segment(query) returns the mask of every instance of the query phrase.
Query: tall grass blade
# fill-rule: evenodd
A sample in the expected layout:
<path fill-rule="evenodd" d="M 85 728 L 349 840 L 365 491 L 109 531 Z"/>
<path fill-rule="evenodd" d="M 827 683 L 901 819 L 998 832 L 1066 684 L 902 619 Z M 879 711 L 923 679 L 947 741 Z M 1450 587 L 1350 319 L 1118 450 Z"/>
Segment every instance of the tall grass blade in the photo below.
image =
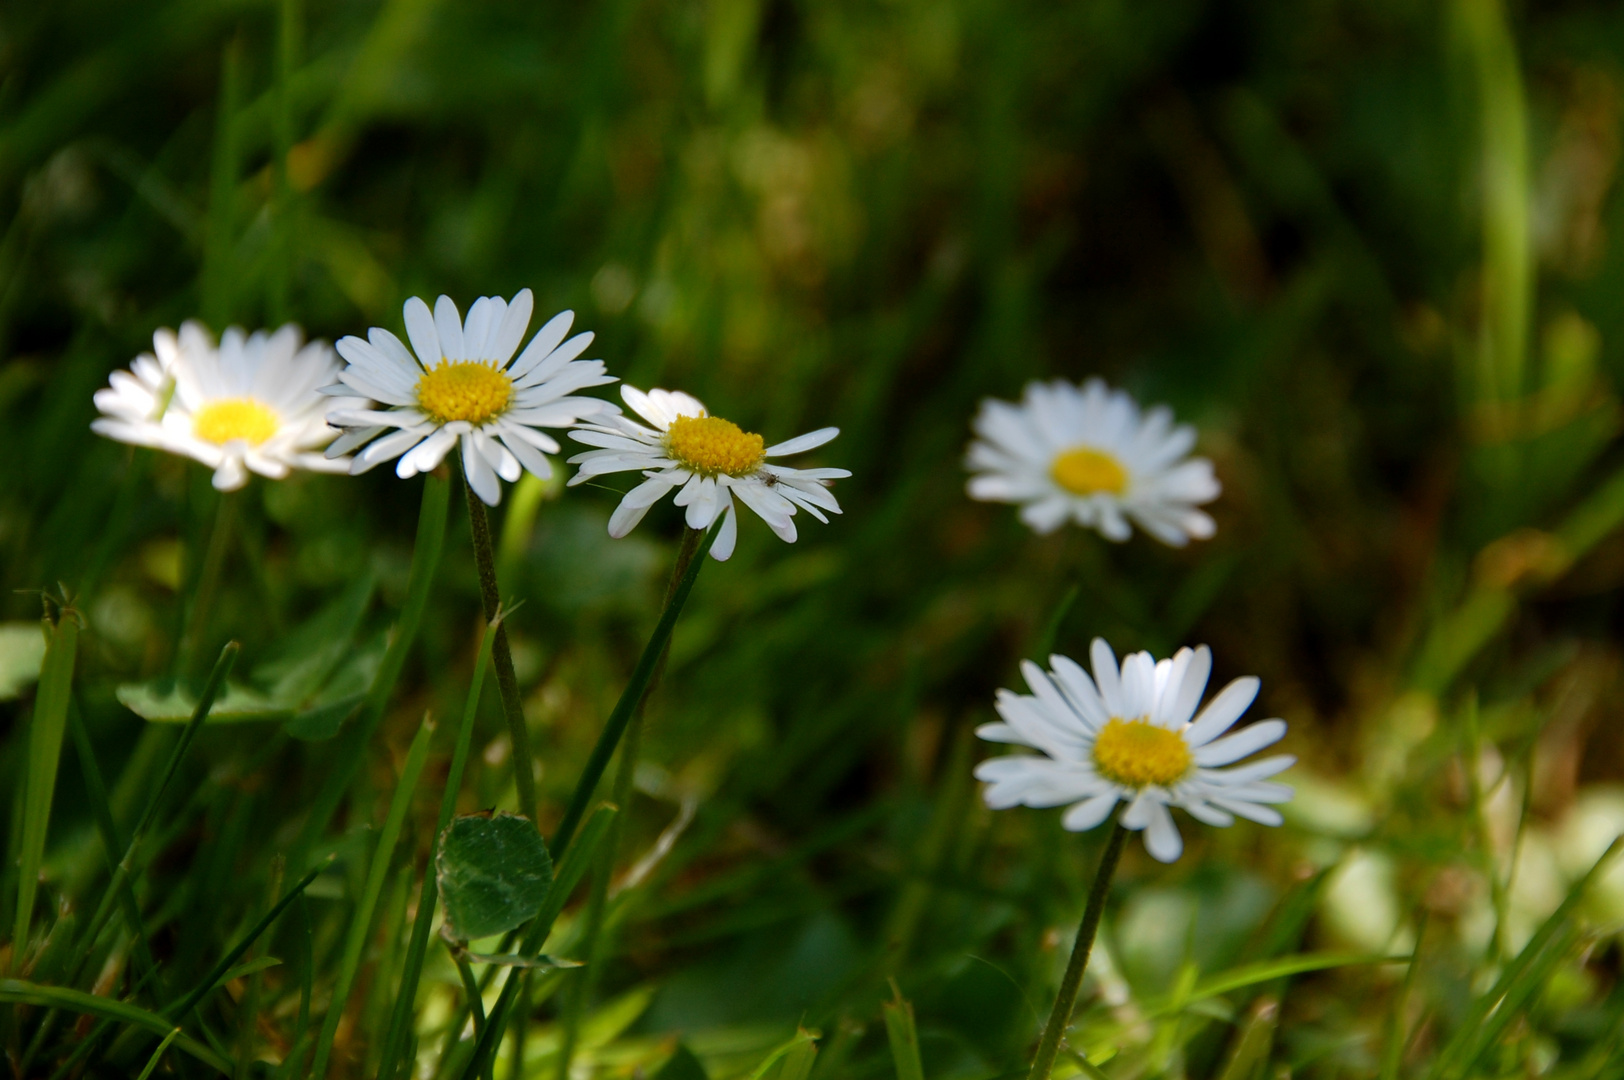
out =
<path fill-rule="evenodd" d="M 889 1045 L 897 1080 L 923 1080 L 923 1071 L 916 1024 L 911 1003 L 902 997 L 900 988 L 892 981 L 894 999 L 882 1004 Z"/>
<path fill-rule="evenodd" d="M 422 968 L 425 959 L 437 898 L 435 859 L 438 841 L 451 821 L 469 753 L 478 706 L 494 640 L 493 628 L 500 615 L 482 633 L 469 690 L 448 774 L 434 833 L 435 846 L 431 848 L 423 879 L 417 910 L 401 980 L 380 1060 L 378 1080 L 394 1080 L 403 1042 L 409 1032 Z"/>
<path fill-rule="evenodd" d="M 67 724 L 79 631 L 79 615 L 64 600 L 54 624 L 48 617 L 42 622 L 47 641 L 32 718 L 29 724 L 18 888 L 10 967 L 19 970 L 25 959 L 55 789 L 62 744 Z"/>
<path fill-rule="evenodd" d="M 21 980 L 3 979 L 0 983 L 0 1002 L 5 1002 L 60 1009 L 85 1015 L 98 1017 L 166 1037 L 175 1030 L 175 1026 L 158 1014 L 117 999 L 61 987 L 42 986 Z M 224 1074 L 231 1074 L 231 1062 L 208 1047 L 185 1035 L 176 1037 L 174 1045 L 198 1060 Z"/>
<path fill-rule="evenodd" d="M 317 1037 L 315 1054 L 309 1076 L 317 1080 L 325 1077 L 334 1039 L 360 965 L 364 948 L 370 933 L 373 915 L 386 878 L 387 870 L 418 780 L 425 764 L 434 726 L 430 718 L 425 718 L 410 748 L 370 865 L 360 903 L 355 912 L 345 944 L 334 989 L 322 1027 Z"/>

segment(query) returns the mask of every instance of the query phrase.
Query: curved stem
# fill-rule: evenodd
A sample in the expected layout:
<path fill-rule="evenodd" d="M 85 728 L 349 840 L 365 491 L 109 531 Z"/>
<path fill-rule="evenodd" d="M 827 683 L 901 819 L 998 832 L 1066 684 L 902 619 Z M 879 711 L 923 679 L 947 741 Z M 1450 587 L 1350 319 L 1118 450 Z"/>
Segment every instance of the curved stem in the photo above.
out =
<path fill-rule="evenodd" d="M 504 715 L 508 726 L 520 812 L 539 828 L 538 808 L 534 772 L 534 762 L 505 624 L 497 622 L 492 657 Z M 486 507 L 467 482 L 465 475 L 464 482 L 484 614 L 487 620 L 496 621 L 500 609 L 500 595 L 496 575 L 494 549 Z"/>
<path fill-rule="evenodd" d="M 1052 1010 L 1046 1023 L 1027 1080 L 1048 1080 L 1062 1036 L 1068 1026 L 1109 890 L 1128 832 L 1121 824 L 1115 824 L 1105 850 L 1102 854 L 1073 949 Z"/>

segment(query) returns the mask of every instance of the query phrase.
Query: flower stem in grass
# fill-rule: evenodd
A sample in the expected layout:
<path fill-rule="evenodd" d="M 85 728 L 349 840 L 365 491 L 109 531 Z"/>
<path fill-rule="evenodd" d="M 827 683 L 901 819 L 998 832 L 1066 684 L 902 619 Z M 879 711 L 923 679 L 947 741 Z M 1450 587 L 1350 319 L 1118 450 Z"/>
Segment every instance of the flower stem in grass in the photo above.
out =
<path fill-rule="evenodd" d="M 442 801 L 421 889 L 414 923 L 402 975 L 379 1063 L 378 1080 L 394 1080 L 409 1036 L 421 971 L 425 959 L 437 897 L 436 854 L 439 837 L 450 823 L 469 752 L 476 714 L 494 641 L 494 627 L 500 624 L 494 619 L 482 635 L 465 708 L 443 794 Z"/>
<path fill-rule="evenodd" d="M 635 709 L 640 706 L 670 639 L 677 619 L 692 589 L 700 568 L 721 530 L 725 518 L 719 517 L 703 536 L 675 589 L 671 592 L 660 619 L 582 772 L 565 813 L 550 845 L 555 863 L 562 857 L 624 732 L 629 724 Z"/>
<path fill-rule="evenodd" d="M 622 811 L 611 828 L 595 871 L 588 903 L 586 931 L 582 947 L 584 966 L 576 976 L 565 1006 L 562 1041 L 558 1059 L 557 1074 L 560 1080 L 568 1080 L 580 1024 L 596 985 L 602 951 L 600 940 L 605 920 L 609 888 L 625 829 L 626 814 L 629 810 L 646 704 L 662 675 L 669 653 L 668 637 L 653 672 L 636 703 L 624 736 L 611 799 Z M 689 568 L 705 534 L 698 529 L 685 528 L 664 599 L 665 606 L 669 606 Z M 525 1018 L 520 1014 L 515 1023 L 522 1025 Z"/>
<path fill-rule="evenodd" d="M 509 731 L 520 812 L 539 828 L 533 757 L 505 626 L 497 621 L 492 655 L 503 711 Z M 500 608 L 500 595 L 496 576 L 494 547 L 486 508 L 464 477 L 464 484 L 484 614 L 487 620 L 496 621 Z"/>
<path fill-rule="evenodd" d="M 1048 1080 L 1062 1036 L 1069 1025 L 1076 999 L 1097 931 L 1112 879 L 1123 849 L 1128 831 L 1119 823 L 1114 825 L 1093 882 L 1073 949 L 1052 1010 L 1043 1030 L 1035 1056 L 1027 1080 Z"/>
<path fill-rule="evenodd" d="M 235 497 L 229 493 L 221 493 L 218 498 L 209 536 L 193 589 L 177 651 L 174 673 L 178 679 L 186 680 L 194 676 L 197 652 L 200 648 L 225 562 L 236 511 Z"/>

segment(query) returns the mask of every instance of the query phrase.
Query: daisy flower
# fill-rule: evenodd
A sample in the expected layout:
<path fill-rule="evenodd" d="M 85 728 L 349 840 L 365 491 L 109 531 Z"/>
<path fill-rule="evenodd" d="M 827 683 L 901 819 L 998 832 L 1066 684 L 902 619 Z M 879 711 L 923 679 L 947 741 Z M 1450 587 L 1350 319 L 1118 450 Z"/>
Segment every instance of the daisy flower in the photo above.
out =
<path fill-rule="evenodd" d="M 498 478 L 515 483 L 525 469 L 544 480 L 552 474 L 547 454 L 557 454 L 561 446 L 541 428 L 565 428 L 582 418 L 619 412 L 613 403 L 573 395 L 578 390 L 613 382 L 601 360 L 576 360 L 594 340 L 590 331 L 566 339 L 575 315 L 568 310 L 551 318 L 514 359 L 532 314 L 533 294 L 524 288 L 509 302 L 497 297 L 478 297 L 463 320 L 451 298 L 441 295 L 432 311 L 416 296 L 404 304 L 404 322 L 411 349 L 389 330 L 373 327 L 366 340 L 348 335 L 335 346 L 348 364 L 327 394 L 359 394 L 389 408 L 338 408 L 329 414 L 329 422 L 348 430 L 327 452 L 336 455 L 366 445 L 355 457 L 350 472 L 357 474 L 397 457 L 396 474 L 403 479 L 435 468 L 458 441 L 467 483 L 486 504 L 495 506 L 502 496 Z"/>
<path fill-rule="evenodd" d="M 234 326 L 226 330 L 218 346 L 201 322 L 187 321 L 177 334 L 165 328 L 154 333 L 154 352 L 139 355 L 128 369 L 112 373 L 109 387 L 96 392 L 93 399 L 102 416 L 91 424 L 93 430 L 108 438 L 188 456 L 214 469 L 213 486 L 223 492 L 243 487 L 250 471 L 278 480 L 295 468 L 329 472 L 346 472 L 348 460 L 333 460 L 319 452 L 339 434 L 323 417 L 333 403 L 318 390 L 333 380 L 340 366 L 330 346 L 318 340 L 302 345 L 302 330 L 291 323 L 270 334 L 262 330 L 249 334 Z"/>
<path fill-rule="evenodd" d="M 1214 521 L 1196 507 L 1217 497 L 1221 489 L 1207 458 L 1186 458 L 1196 439 L 1194 427 L 1174 424 L 1172 411 L 1161 405 L 1142 413 L 1132 396 L 1092 378 L 1080 388 L 1063 380 L 1029 383 L 1022 404 L 986 399 L 972 425 L 977 437 L 967 454 L 969 496 L 979 500 L 1022 504 L 1020 518 L 1038 533 L 1049 534 L 1071 519 L 1118 542 L 1131 536 L 1129 519 L 1167 545 L 1182 546 L 1191 538 L 1205 539 L 1214 535 Z"/>
<path fill-rule="evenodd" d="M 655 389 L 646 392 L 622 385 L 621 394 L 627 405 L 651 424 L 650 428 L 618 414 L 570 431 L 571 439 L 599 448 L 573 456 L 568 462 L 581 466 L 569 485 L 609 473 L 639 470 L 646 480 L 626 494 L 611 517 L 607 531 L 617 539 L 629 534 L 653 504 L 670 491 L 677 491 L 673 504 L 686 508 L 686 525 L 701 531 L 725 514 L 727 518 L 710 552 L 715 559 L 726 560 L 734 550 L 737 530 L 733 496 L 759 515 L 782 540 L 793 543 L 798 536 L 793 518 L 799 507 L 826 524 L 825 512 L 840 514 L 840 507 L 828 488 L 833 480 L 851 476 L 848 470 L 833 468 L 797 469 L 769 463 L 769 459 L 801 453 L 825 444 L 838 436 L 839 428 L 826 427 L 769 447 L 761 435 L 746 432 L 730 421 L 710 415 L 700 401 L 685 393 Z"/>
<path fill-rule="evenodd" d="M 1021 666 L 1032 696 L 999 689 L 995 706 L 1004 722 L 979 726 L 976 734 L 985 740 L 1032 747 L 1043 755 L 1013 755 L 986 760 L 976 767 L 975 777 L 989 783 L 983 795 L 990 808 L 1069 806 L 1061 822 L 1068 831 L 1085 831 L 1105 822 L 1119 801 L 1128 803 L 1120 823 L 1130 830 L 1143 830 L 1147 852 L 1164 863 L 1180 856 L 1183 844 L 1168 808 L 1178 806 L 1202 823 L 1226 827 L 1238 816 L 1267 825 L 1280 825 L 1282 816 L 1268 804 L 1288 801 L 1292 788 L 1267 780 L 1295 763 L 1292 755 L 1274 755 L 1231 769 L 1219 769 L 1280 740 L 1287 728 L 1281 719 L 1267 719 L 1225 736 L 1255 698 L 1260 684 L 1255 676 L 1234 679 L 1196 715 L 1212 667 L 1209 648 L 1183 649 L 1157 663 L 1147 651 L 1126 656 L 1119 669 L 1111 648 L 1100 638 L 1092 643 L 1093 678 L 1071 659 L 1054 654 L 1048 674 L 1029 660 Z"/>

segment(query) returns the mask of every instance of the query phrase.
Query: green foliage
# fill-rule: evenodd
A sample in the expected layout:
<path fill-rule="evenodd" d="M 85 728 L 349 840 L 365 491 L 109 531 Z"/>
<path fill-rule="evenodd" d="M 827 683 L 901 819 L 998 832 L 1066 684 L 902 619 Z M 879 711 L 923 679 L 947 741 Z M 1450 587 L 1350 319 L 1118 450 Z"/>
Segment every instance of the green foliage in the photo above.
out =
<path fill-rule="evenodd" d="M 0 783 L 7 855 L 0 876 L 0 1042 L 17 1076 L 302 1078 L 320 1056 L 327 1076 L 851 1080 L 1023 1077 L 1105 837 L 1064 833 L 1055 810 L 988 811 L 971 776 L 996 687 L 1018 688 L 1019 658 L 1210 643 L 1216 679 L 1260 675 L 1258 714 L 1285 717 L 1297 795 L 1280 830 L 1181 823 L 1187 852 L 1167 868 L 1128 845 L 1055 1073 L 1130 1080 L 1455 1080 L 1513 1076 L 1605 1080 L 1624 1053 L 1624 870 L 1597 861 L 1624 827 L 1624 757 L 1617 745 L 1624 532 L 1623 10 L 1603 3 L 1162 0 L 1010 5 L 973 0 L 651 0 L 647 3 L 73 1 L 10 5 L 0 30 Z M 604 535 L 624 484 L 523 480 L 489 513 L 516 686 L 533 748 L 537 835 L 555 839 L 557 881 L 512 909 L 486 955 L 428 948 L 447 915 L 433 874 L 438 836 L 476 812 L 517 831 L 523 786 L 498 694 L 483 692 L 493 638 L 452 474 L 258 477 L 223 503 L 199 465 L 92 435 L 93 395 L 165 326 L 296 323 L 325 340 L 399 325 L 406 296 L 510 294 L 523 286 L 597 336 L 591 351 L 631 385 L 683 388 L 770 443 L 830 423 L 842 429 L 814 462 L 853 470 L 835 489 L 845 513 L 785 544 L 746 514 L 732 560 L 694 563 L 680 619 L 660 617 L 682 513 L 661 505 L 625 540 Z M 967 500 L 961 456 L 980 400 L 1017 397 L 1027 380 L 1099 376 L 1194 424 L 1224 486 L 1215 538 L 1181 549 L 1024 529 L 1010 508 Z M 600 780 L 665 654 L 622 805 L 594 810 Z M 74 602 L 40 634 L 40 589 Z"/>
<path fill-rule="evenodd" d="M 546 846 L 529 819 L 509 812 L 490 815 L 471 815 L 454 819 L 440 835 L 435 862 L 438 889 L 446 905 L 446 933 L 462 942 L 504 933 L 526 923 L 539 909 L 552 881 L 552 863 Z"/>

